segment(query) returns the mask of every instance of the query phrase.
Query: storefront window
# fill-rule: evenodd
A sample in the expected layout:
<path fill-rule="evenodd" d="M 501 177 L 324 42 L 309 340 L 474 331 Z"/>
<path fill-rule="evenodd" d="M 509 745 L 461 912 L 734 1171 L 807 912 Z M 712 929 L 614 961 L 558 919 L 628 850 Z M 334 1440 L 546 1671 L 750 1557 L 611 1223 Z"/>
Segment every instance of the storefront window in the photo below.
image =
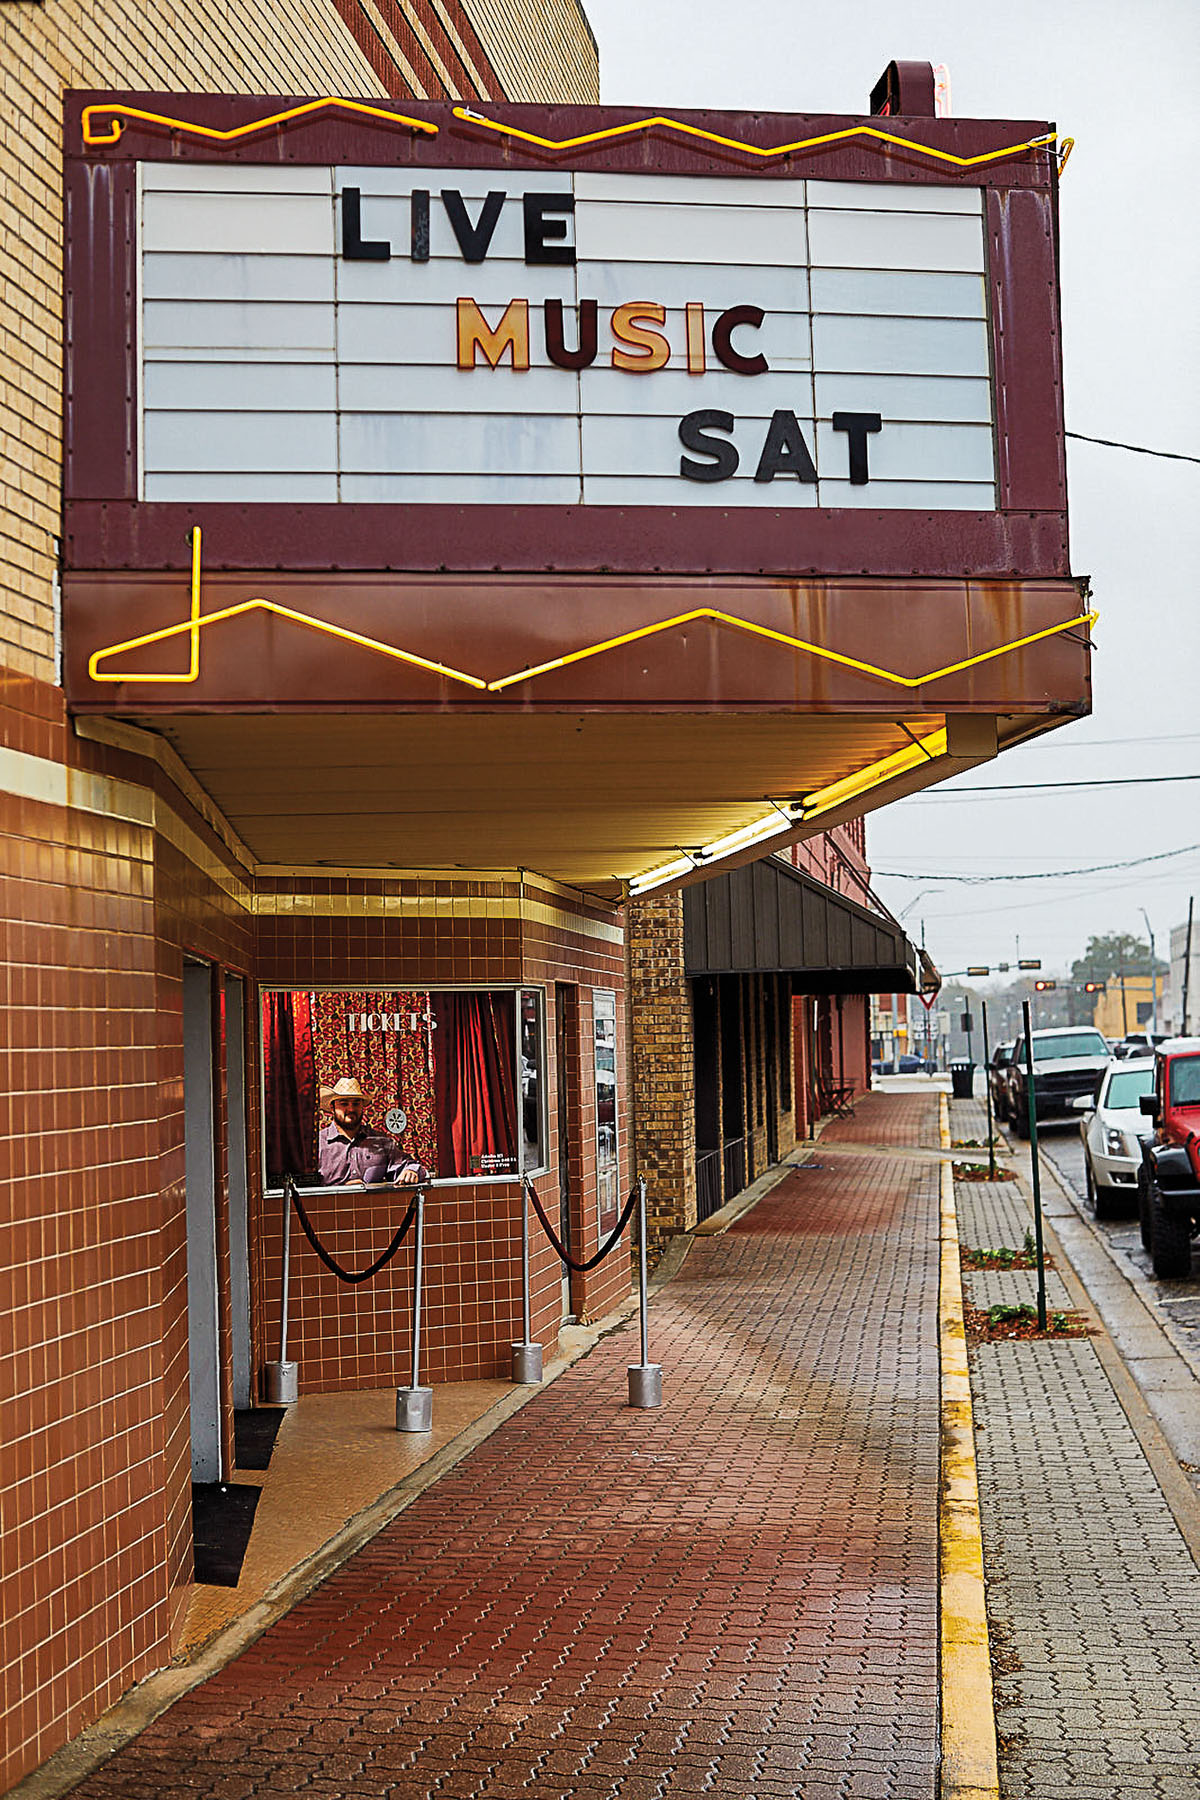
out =
<path fill-rule="evenodd" d="M 611 1229 L 615 1224 L 619 1208 L 617 1116 L 616 1034 L 616 997 L 614 993 L 596 990 L 593 995 L 594 1046 L 597 1150 L 597 1191 L 601 1232 Z"/>
<path fill-rule="evenodd" d="M 289 1172 L 314 1185 L 354 1179 L 360 1164 L 373 1180 L 394 1179 L 414 1162 L 435 1182 L 515 1178 L 523 1168 L 541 1167 L 544 1147 L 544 1059 L 541 994 L 533 990 L 414 990 L 267 990 L 262 1003 L 265 1172 L 268 1186 L 278 1187 Z"/>

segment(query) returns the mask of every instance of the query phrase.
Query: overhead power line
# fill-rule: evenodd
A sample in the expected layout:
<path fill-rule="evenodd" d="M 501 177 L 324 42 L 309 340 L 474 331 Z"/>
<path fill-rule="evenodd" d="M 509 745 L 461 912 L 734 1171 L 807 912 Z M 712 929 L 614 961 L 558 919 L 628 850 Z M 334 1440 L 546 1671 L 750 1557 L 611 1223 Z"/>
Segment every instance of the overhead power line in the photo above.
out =
<path fill-rule="evenodd" d="M 1018 873 L 974 874 L 872 870 L 873 876 L 914 881 L 923 880 L 969 884 L 989 884 L 999 882 L 1020 882 L 1068 879 L 1097 873 L 1128 869 L 1190 854 L 1200 850 L 1200 843 L 1169 851 L 1120 861 L 1074 869 Z"/>
<path fill-rule="evenodd" d="M 1200 463 L 1200 457 L 1186 454 L 1155 449 L 1070 431 L 1064 434 L 1068 438 L 1160 458 L 1185 461 L 1191 463 Z"/>
<path fill-rule="evenodd" d="M 940 799 L 951 800 L 960 795 L 994 794 L 1072 789 L 1127 787 L 1161 783 L 1190 782 L 1200 780 L 1200 772 L 1174 775 L 1125 778 L 1097 778 L 1070 781 L 977 785 L 926 791 L 920 798 L 927 800 Z"/>

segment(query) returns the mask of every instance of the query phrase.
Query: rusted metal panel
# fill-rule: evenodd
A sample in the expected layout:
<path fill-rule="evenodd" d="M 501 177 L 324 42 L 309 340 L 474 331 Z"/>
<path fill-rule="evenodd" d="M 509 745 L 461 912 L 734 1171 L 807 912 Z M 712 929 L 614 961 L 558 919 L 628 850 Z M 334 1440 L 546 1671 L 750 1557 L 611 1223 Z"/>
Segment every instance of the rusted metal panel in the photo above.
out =
<path fill-rule="evenodd" d="M 205 527 L 204 566 L 215 571 L 255 569 L 347 573 L 368 571 L 435 572 L 450 567 L 468 573 L 505 571 L 626 574 L 668 570 L 694 575 L 903 576 L 1054 577 L 1069 573 L 1066 511 L 924 514 L 856 509 L 850 518 L 844 511 L 698 510 L 623 508 L 341 504 L 312 506 L 277 504 L 237 505 L 111 504 L 67 501 L 64 547 L 68 567 L 81 570 L 187 570 L 190 560 L 188 533 L 196 522 Z"/>
<path fill-rule="evenodd" d="M 69 163 L 65 195 L 64 366 L 64 488 L 82 500 L 134 500 L 137 491 L 136 220 L 136 169 L 131 164 Z"/>
<path fill-rule="evenodd" d="M 336 582 L 260 571 L 203 580 L 195 681 L 155 682 L 154 676 L 188 671 L 189 585 L 179 575 L 68 573 L 64 578 L 67 695 L 75 709 L 153 711 L 380 707 L 416 710 L 699 709 L 877 714 L 894 718 L 953 712 L 1045 712 L 1085 706 L 1089 695 L 1087 638 L 1080 590 L 1071 582 L 772 581 L 483 577 L 342 577 Z M 115 649 L 141 635 L 170 630 L 173 638 L 136 650 Z M 128 676 L 120 682 L 92 680 L 88 660 L 102 651 L 98 673 Z M 859 669 L 819 653 L 824 650 L 871 666 Z M 243 605 L 251 610 L 206 624 L 202 621 Z M 401 659 L 389 650 L 441 666 L 442 672 Z M 1021 648 L 1011 646 L 1040 631 L 1051 634 Z"/>
<path fill-rule="evenodd" d="M 1058 283 L 1056 194 L 991 190 L 986 195 L 996 396 L 999 497 L 1002 508 L 1065 514 L 1067 496 L 1062 381 L 1062 356 Z"/>

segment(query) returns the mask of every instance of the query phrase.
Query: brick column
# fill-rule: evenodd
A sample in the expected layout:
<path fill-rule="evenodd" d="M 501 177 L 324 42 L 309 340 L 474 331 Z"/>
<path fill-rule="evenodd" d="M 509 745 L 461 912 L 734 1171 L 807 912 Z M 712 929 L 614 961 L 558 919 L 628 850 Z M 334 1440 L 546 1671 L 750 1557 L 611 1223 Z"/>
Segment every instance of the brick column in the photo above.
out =
<path fill-rule="evenodd" d="M 627 937 L 631 986 L 632 1060 L 634 1091 L 636 1172 L 647 1180 L 650 1251 L 656 1259 L 670 1237 L 696 1223 L 693 1026 L 690 988 L 684 969 L 682 895 L 676 894 L 630 902 L 627 911 Z"/>

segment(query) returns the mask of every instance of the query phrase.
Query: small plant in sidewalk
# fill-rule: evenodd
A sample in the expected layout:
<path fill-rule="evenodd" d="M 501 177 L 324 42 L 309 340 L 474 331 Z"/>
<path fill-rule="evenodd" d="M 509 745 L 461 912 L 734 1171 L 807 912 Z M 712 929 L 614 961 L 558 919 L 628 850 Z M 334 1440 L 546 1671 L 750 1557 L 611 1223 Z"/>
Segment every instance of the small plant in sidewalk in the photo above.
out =
<path fill-rule="evenodd" d="M 1031 1233 L 1027 1232 L 1023 1247 L 1019 1250 L 1008 1246 L 993 1248 L 979 1248 L 963 1247 L 960 1252 L 961 1264 L 964 1271 L 976 1271 L 998 1269 L 1032 1269 L 1036 1267 L 1036 1246 Z M 1046 1255 L 1043 1262 L 1047 1268 L 1055 1268 L 1053 1256 Z"/>
<path fill-rule="evenodd" d="M 1073 1338 L 1092 1335 L 1092 1327 L 1086 1316 L 1076 1311 L 1053 1310 L 1048 1313 L 1046 1331 L 1039 1330 L 1036 1306 L 1028 1303 L 1002 1304 L 984 1308 L 967 1305 L 963 1308 L 967 1339 L 974 1343 L 1012 1340 L 1029 1341 L 1053 1338 Z"/>
<path fill-rule="evenodd" d="M 956 1181 L 1012 1181 L 1011 1170 L 998 1164 L 993 1175 L 988 1163 L 956 1161 L 953 1164 L 953 1176 Z"/>

